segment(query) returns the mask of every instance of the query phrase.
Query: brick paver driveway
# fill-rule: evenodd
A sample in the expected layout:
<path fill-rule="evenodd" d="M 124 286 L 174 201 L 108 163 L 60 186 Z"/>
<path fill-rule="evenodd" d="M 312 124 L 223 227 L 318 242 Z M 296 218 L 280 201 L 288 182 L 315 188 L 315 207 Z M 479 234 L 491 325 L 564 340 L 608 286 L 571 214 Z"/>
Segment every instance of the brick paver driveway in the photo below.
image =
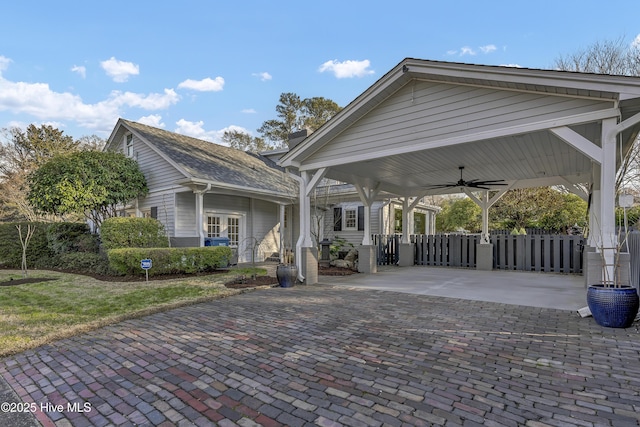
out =
<path fill-rule="evenodd" d="M 568 311 L 319 285 L 262 290 L 132 320 L 5 359 L 0 371 L 25 403 L 33 402 L 49 411 L 45 414 L 38 409 L 37 418 L 45 425 L 72 426 L 133 425 L 318 425 L 323 426 L 470 425 L 559 425 L 638 425 L 640 418 L 640 335 L 636 326 L 625 330 L 605 329 Z"/>

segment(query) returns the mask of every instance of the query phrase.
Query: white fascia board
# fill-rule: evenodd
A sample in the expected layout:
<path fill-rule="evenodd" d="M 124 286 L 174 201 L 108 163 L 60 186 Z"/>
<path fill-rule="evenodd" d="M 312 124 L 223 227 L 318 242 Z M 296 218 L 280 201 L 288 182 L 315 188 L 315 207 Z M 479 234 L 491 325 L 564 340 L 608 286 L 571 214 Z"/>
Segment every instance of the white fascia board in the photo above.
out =
<path fill-rule="evenodd" d="M 396 155 L 468 143 L 513 135 L 525 134 L 542 130 L 596 121 L 606 118 L 617 117 L 620 112 L 616 109 L 605 109 L 576 115 L 513 126 L 487 131 L 451 137 L 437 140 L 406 145 L 402 147 L 392 147 L 384 150 L 364 151 L 356 155 L 306 164 L 298 168 L 301 170 L 311 170 L 376 159 Z"/>
<path fill-rule="evenodd" d="M 469 64 L 439 62 L 408 61 L 406 64 L 411 72 L 415 74 L 436 75 L 466 79 L 471 79 L 537 86 L 553 87 L 609 93 L 612 95 L 611 99 L 630 99 L 640 97 L 640 79 L 627 76 L 619 76 L 552 70 L 546 70 L 510 67 L 492 66 Z"/>

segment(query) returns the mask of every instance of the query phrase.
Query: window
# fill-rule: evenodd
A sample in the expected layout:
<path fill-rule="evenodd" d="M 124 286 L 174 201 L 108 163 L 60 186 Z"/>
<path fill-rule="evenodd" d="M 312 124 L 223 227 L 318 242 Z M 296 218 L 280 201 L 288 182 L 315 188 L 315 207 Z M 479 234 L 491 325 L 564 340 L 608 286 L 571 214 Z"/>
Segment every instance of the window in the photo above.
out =
<path fill-rule="evenodd" d="M 221 227 L 221 218 L 218 216 L 209 216 L 207 220 L 207 237 L 220 237 Z"/>
<path fill-rule="evenodd" d="M 237 217 L 227 217 L 227 232 L 230 243 L 230 246 L 238 246 L 239 242 L 240 232 L 240 219 Z"/>
<path fill-rule="evenodd" d="M 334 231 L 353 230 L 364 231 L 364 206 L 359 206 L 357 207 L 345 207 L 347 208 L 337 207 L 334 208 Z"/>
<path fill-rule="evenodd" d="M 347 230 L 356 230 L 357 228 L 357 210 L 355 209 L 345 209 L 344 214 L 344 229 Z"/>
<path fill-rule="evenodd" d="M 241 219 L 241 215 L 223 214 L 218 214 L 216 213 L 207 215 L 206 232 L 207 237 L 225 237 L 229 238 L 229 245 L 235 247 L 239 246 L 243 239 L 243 233 Z"/>
<path fill-rule="evenodd" d="M 132 134 L 128 134 L 127 136 L 126 134 L 126 156 L 132 158 L 134 157 L 133 142 L 133 136 Z"/>

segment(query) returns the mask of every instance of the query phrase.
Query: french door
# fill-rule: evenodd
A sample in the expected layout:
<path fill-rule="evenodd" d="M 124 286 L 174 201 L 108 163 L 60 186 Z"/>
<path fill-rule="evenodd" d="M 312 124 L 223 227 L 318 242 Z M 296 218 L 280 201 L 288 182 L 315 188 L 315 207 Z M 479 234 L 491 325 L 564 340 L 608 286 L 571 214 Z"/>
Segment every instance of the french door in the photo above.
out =
<path fill-rule="evenodd" d="M 229 238 L 229 243 L 231 247 L 239 247 L 243 239 L 242 232 L 242 216 L 238 215 L 228 214 L 211 213 L 207 215 L 206 231 L 207 237 L 225 237 Z"/>

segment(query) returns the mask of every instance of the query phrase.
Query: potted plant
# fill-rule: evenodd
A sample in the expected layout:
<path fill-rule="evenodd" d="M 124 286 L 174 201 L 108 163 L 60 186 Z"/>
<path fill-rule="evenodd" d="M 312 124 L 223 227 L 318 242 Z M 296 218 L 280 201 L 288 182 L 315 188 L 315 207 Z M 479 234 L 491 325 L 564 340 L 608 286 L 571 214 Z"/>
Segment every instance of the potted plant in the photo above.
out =
<path fill-rule="evenodd" d="M 587 301 L 589 309 L 597 324 L 605 327 L 620 328 L 628 328 L 635 319 L 640 305 L 637 289 L 629 283 L 628 262 L 623 262 L 623 250 L 627 248 L 626 242 L 628 235 L 626 224 L 626 203 L 622 202 L 622 196 L 619 204 L 623 207 L 625 219 L 625 233 L 618 239 L 618 243 L 614 248 L 600 247 L 600 259 L 602 267 L 600 283 L 590 284 L 587 293 Z M 612 251 L 613 264 L 607 264 L 606 251 Z"/>
<path fill-rule="evenodd" d="M 284 258 L 280 264 L 276 268 L 276 276 L 278 280 L 279 285 L 286 288 L 294 286 L 296 282 L 298 274 L 298 268 L 294 263 L 294 259 L 293 252 L 288 249 L 284 251 Z"/>

